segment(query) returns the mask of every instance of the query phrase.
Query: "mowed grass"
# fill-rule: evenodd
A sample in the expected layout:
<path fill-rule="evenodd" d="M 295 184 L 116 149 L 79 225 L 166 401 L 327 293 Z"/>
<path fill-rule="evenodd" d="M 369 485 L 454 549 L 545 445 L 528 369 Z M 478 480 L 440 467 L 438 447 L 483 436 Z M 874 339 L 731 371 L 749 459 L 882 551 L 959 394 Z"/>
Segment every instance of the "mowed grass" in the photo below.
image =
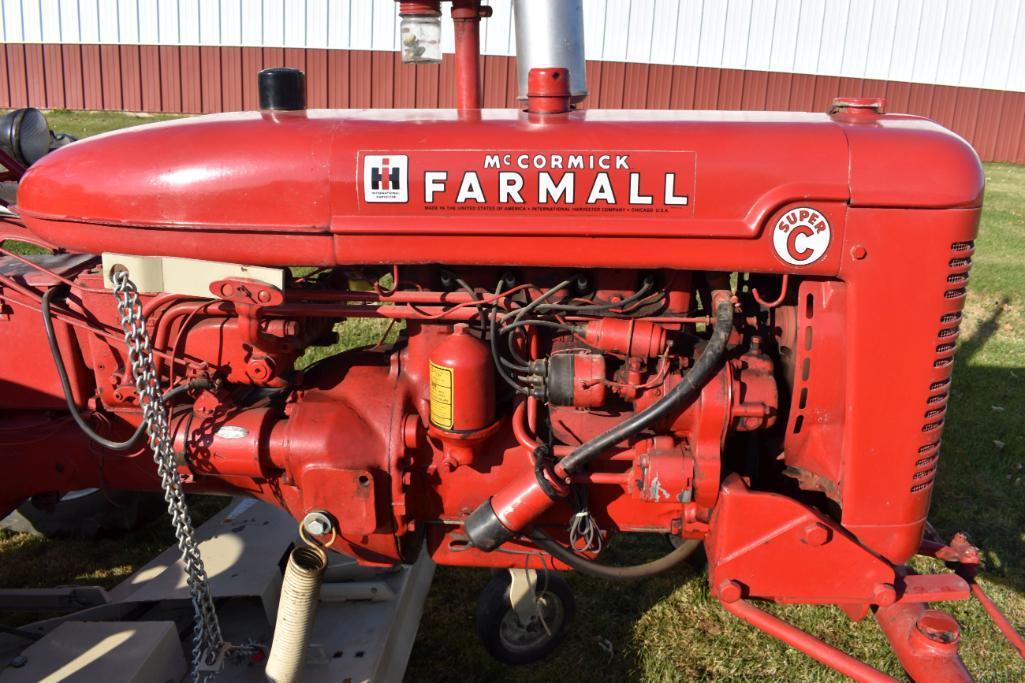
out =
<path fill-rule="evenodd" d="M 474 599 L 490 578 L 487 570 L 439 567 L 406 675 L 409 681 L 549 681 L 553 680 L 728 681 L 836 681 L 844 678 L 725 613 L 709 595 L 706 578 L 686 566 L 642 583 L 611 584 L 575 575 L 567 576 L 577 596 L 576 622 L 567 642 L 547 661 L 518 669 L 491 661 L 473 636 Z M 1025 167 L 988 163 L 986 203 L 961 341 L 938 481 L 934 490 L 932 520 L 944 537 L 965 529 L 985 552 L 982 583 L 1015 624 L 1025 628 L 1025 434 L 1021 421 L 1025 408 L 1025 207 Z M 0 587 L 78 583 L 112 586 L 172 541 L 169 530 L 160 522 L 122 541 L 53 542 L 0 532 Z M 837 608 L 769 605 L 766 609 L 899 678 L 901 669 L 872 618 L 852 624 Z M 1025 681 L 1025 666 L 973 601 L 946 605 L 962 623 L 963 656 L 980 681 Z M 58 112 L 51 117 L 56 128 L 82 135 L 153 120 L 110 114 L 88 115 Z M 609 562 L 634 562 L 668 550 L 662 538 L 621 538 L 608 551 Z M 351 346 L 377 343 L 387 327 L 382 321 L 359 320 L 339 327 L 342 345 Z M 333 351 L 315 348 L 305 360 L 310 362 Z M 935 562 L 919 561 L 919 570 L 938 570 Z M 915 286 L 912 279 L 895 286 Z"/>

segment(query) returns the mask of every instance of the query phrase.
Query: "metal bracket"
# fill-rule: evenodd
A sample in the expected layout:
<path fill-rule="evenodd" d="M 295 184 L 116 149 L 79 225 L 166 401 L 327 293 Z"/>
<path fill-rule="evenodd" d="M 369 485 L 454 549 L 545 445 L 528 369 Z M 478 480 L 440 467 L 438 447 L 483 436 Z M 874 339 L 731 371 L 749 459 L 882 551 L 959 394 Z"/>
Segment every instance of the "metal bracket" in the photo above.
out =
<path fill-rule="evenodd" d="M 532 617 L 540 616 L 536 597 L 537 571 L 532 569 L 509 569 L 511 581 L 510 580 L 509 596 L 512 607 L 523 624 L 528 623 Z"/>
<path fill-rule="evenodd" d="M 211 298 L 210 288 L 211 283 L 232 278 L 242 278 L 262 283 L 279 290 L 284 287 L 285 278 L 283 269 L 174 257 L 141 256 L 109 253 L 103 253 L 102 258 L 105 288 L 113 288 L 111 273 L 115 265 L 127 268 L 138 290 L 143 293 L 166 292 L 205 298 Z"/>

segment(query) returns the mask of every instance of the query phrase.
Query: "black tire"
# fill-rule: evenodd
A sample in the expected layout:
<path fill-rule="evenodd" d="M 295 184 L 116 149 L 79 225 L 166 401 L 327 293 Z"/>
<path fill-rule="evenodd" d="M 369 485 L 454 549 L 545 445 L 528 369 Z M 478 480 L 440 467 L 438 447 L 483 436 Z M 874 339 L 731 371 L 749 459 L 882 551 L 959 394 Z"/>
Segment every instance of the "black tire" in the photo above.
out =
<path fill-rule="evenodd" d="M 25 502 L 15 511 L 0 521 L 0 527 L 11 531 L 27 533 L 53 538 L 84 538 L 117 537 L 139 528 L 158 518 L 167 509 L 161 493 L 121 491 L 107 491 L 92 489 L 69 493 L 49 509 L 37 505 L 30 500 Z"/>
<path fill-rule="evenodd" d="M 512 607 L 509 592 L 511 580 L 508 570 L 495 573 L 480 595 L 476 604 L 475 631 L 481 643 L 491 656 L 500 662 L 511 665 L 524 665 L 537 662 L 550 654 L 566 639 L 575 614 L 575 601 L 570 585 L 559 575 L 552 572 L 538 571 L 535 591 L 548 629 L 535 617 L 525 627 Z"/>
<path fill-rule="evenodd" d="M 686 558 L 685 562 L 699 574 L 706 573 L 708 568 L 708 561 L 704 545 L 705 544 L 701 543 L 696 545 L 690 555 Z M 685 539 L 673 534 L 666 534 L 666 539 L 673 549 L 677 549 L 685 543 Z"/>

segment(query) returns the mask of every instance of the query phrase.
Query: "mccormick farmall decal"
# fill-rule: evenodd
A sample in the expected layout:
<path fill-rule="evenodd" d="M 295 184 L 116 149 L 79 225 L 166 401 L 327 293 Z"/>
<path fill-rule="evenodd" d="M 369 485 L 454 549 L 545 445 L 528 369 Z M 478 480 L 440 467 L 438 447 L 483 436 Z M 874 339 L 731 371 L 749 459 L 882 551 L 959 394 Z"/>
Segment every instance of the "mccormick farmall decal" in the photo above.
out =
<path fill-rule="evenodd" d="M 365 213 L 400 213 L 491 211 L 518 213 L 600 213 L 605 217 L 612 215 L 683 218 L 693 215 L 696 155 L 692 152 L 630 151 L 421 150 L 407 153 L 360 152 L 360 210 Z"/>

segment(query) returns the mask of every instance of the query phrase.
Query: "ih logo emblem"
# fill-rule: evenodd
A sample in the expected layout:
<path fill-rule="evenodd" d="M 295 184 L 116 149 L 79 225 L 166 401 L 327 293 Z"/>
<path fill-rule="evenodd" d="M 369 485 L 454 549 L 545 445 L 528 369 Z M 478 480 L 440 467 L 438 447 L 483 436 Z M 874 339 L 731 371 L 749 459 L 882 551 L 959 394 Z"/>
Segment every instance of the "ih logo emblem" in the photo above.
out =
<path fill-rule="evenodd" d="M 366 155 L 363 159 L 363 168 L 364 200 L 369 203 L 406 203 L 408 199 L 408 157 L 404 155 Z"/>
<path fill-rule="evenodd" d="M 823 214 L 811 207 L 799 207 L 790 210 L 781 217 L 776 224 L 772 236 L 774 249 L 779 258 L 788 264 L 802 266 L 816 262 L 824 256 L 830 244 L 831 234 L 829 223 Z"/>

